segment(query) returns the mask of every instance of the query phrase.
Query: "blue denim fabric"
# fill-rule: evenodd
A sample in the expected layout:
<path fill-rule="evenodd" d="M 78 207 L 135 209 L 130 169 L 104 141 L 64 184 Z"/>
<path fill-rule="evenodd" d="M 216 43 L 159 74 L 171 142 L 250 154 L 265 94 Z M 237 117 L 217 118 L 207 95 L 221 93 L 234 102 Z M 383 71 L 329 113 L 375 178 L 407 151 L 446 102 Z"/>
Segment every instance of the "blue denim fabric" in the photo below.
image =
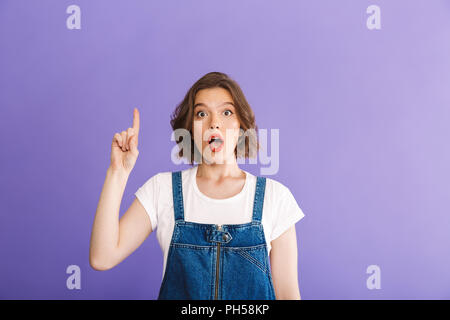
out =
<path fill-rule="evenodd" d="M 172 183 L 175 223 L 167 259 L 166 269 L 159 293 L 158 299 L 167 299 L 174 300 L 178 299 L 211 300 L 215 299 L 230 300 L 274 300 L 275 296 L 266 244 L 263 227 L 261 221 L 266 181 L 265 177 L 257 177 L 257 181 L 253 207 L 252 222 L 243 224 L 231 224 L 219 226 L 214 224 L 204 224 L 185 221 L 184 216 L 181 171 L 172 172 Z"/>

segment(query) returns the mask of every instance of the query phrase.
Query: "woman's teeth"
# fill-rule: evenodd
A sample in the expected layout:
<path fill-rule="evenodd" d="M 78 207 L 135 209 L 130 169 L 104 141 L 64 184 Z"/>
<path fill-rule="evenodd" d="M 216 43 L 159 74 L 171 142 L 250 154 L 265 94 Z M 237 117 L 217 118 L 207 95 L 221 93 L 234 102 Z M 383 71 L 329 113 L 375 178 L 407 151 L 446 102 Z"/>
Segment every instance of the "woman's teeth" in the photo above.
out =
<path fill-rule="evenodd" d="M 224 144 L 222 140 L 218 138 L 216 139 L 212 139 L 209 143 L 209 145 L 212 151 L 215 152 L 219 152 L 222 148 Z"/>
<path fill-rule="evenodd" d="M 222 141 L 222 140 L 218 138 L 214 138 L 210 140 L 209 144 L 214 143 L 212 142 L 216 142 L 221 143 Z"/>

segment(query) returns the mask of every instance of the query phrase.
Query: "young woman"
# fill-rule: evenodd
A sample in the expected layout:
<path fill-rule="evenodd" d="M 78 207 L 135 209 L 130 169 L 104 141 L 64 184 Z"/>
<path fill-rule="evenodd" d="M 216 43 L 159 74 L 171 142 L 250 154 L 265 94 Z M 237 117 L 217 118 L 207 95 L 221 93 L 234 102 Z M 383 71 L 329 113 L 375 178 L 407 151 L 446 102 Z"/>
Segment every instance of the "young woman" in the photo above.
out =
<path fill-rule="evenodd" d="M 254 114 L 238 84 L 224 73 L 211 72 L 199 79 L 190 89 L 171 117 L 171 125 L 174 130 L 185 129 L 189 135 L 183 146 L 191 144 L 192 148 L 180 150 L 179 156 L 186 158 L 192 167 L 188 169 L 171 172 L 160 172 L 149 179 L 135 192 L 136 198 L 119 221 L 119 209 L 126 183 L 138 157 L 139 111 L 134 109 L 133 127 L 115 134 L 112 142 L 111 159 L 97 209 L 92 230 L 90 251 L 90 265 L 97 270 L 107 270 L 120 263 L 142 244 L 153 230 L 157 230 L 157 238 L 164 254 L 163 277 L 158 299 L 300 299 L 297 275 L 297 247 L 295 223 L 304 216 L 290 190 L 278 181 L 254 175 L 239 168 L 237 161 L 240 149 L 246 158 L 252 157 L 259 148 Z"/>

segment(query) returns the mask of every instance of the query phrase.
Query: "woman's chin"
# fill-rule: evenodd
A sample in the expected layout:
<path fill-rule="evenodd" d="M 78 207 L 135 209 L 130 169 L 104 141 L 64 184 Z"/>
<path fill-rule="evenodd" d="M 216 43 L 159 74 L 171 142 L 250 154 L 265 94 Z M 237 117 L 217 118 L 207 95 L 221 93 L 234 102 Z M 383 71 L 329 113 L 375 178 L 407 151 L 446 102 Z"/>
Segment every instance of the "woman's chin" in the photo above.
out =
<path fill-rule="evenodd" d="M 223 151 L 225 150 L 222 150 L 218 152 L 209 152 L 203 155 L 205 156 L 203 157 L 208 164 L 224 164 L 228 162 L 227 159 L 231 159 L 232 155 L 228 155 Z"/>

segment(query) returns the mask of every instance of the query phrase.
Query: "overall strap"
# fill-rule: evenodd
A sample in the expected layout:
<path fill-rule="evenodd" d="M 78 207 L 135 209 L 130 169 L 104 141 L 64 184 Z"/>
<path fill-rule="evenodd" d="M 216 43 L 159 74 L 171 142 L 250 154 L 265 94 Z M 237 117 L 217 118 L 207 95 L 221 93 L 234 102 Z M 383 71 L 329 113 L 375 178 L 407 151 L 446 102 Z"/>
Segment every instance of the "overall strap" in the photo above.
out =
<path fill-rule="evenodd" d="M 266 178 L 257 176 L 256 188 L 255 192 L 253 208 L 252 221 L 255 222 L 261 222 L 264 200 L 266 182 Z"/>
<path fill-rule="evenodd" d="M 174 215 L 175 221 L 184 221 L 184 209 L 183 202 L 182 181 L 182 172 L 180 171 L 175 171 L 177 172 L 172 172 L 172 185 L 173 199 Z"/>

